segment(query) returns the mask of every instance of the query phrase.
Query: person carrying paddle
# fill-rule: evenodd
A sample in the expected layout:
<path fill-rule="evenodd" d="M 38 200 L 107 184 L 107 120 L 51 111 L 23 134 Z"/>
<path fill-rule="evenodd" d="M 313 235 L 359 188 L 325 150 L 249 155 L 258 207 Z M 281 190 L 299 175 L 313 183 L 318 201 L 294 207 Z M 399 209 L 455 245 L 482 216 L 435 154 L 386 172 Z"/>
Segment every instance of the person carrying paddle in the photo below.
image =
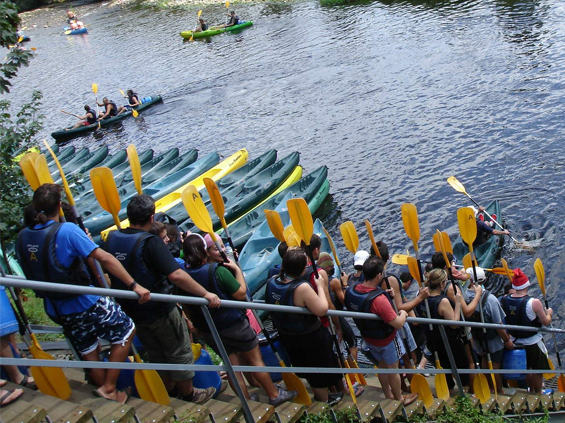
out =
<path fill-rule="evenodd" d="M 493 369 L 500 369 L 503 356 L 504 349 L 513 349 L 514 345 L 509 334 L 503 329 L 487 329 L 485 334 L 481 328 L 472 328 L 471 331 L 474 339 L 473 346 L 478 355 L 482 358 L 481 368 L 488 368 L 487 351 L 491 356 Z M 503 324 L 505 315 L 498 298 L 485 289 L 480 299 L 483 310 L 484 318 L 485 323 Z M 474 287 L 475 285 L 473 268 L 469 268 L 465 270 L 470 277 L 470 282 L 466 293 L 469 299 L 473 299 L 476 295 Z M 475 267 L 477 278 L 477 284 L 483 283 L 486 278 L 484 270 L 480 267 Z M 502 393 L 502 375 L 495 373 L 496 388 L 496 392 Z M 481 323 L 480 310 L 478 306 L 476 310 L 468 320 Z M 491 378 L 487 378 L 489 385 L 492 385 Z M 491 390 L 495 387 L 490 386 Z"/>
<path fill-rule="evenodd" d="M 478 217 L 482 215 L 480 214 L 485 211 L 484 207 L 480 206 L 478 210 L 475 206 L 470 206 L 474 213 L 476 218 L 477 229 L 477 233 L 475 241 L 473 243 L 473 248 L 483 244 L 487 241 L 490 236 L 495 235 L 510 235 L 510 232 L 507 230 L 501 230 L 495 229 L 488 224 L 484 222 L 485 221 Z M 493 218 L 497 217 L 493 214 Z"/>
<path fill-rule="evenodd" d="M 197 20 L 197 24 L 193 32 L 202 32 L 208 30 L 208 24 L 202 18 L 198 18 Z"/>
<path fill-rule="evenodd" d="M 239 24 L 239 18 L 240 17 L 236 16 L 235 11 L 232 10 L 227 16 L 230 18 L 227 24 L 224 24 L 216 26 L 215 28 L 224 28 L 233 26 Z"/>
<path fill-rule="evenodd" d="M 342 277 L 342 285 L 348 287 L 363 281 L 364 279 L 362 270 L 364 262 L 371 256 L 366 250 L 360 250 L 355 253 L 354 258 L 354 272 L 346 276 Z"/>
<path fill-rule="evenodd" d="M 100 120 L 110 117 L 116 116 L 118 113 L 118 109 L 115 103 L 106 97 L 103 98 L 103 103 L 97 103 L 100 107 L 104 106 L 105 107 L 105 111 L 104 112 L 100 112 L 99 119 Z"/>
<path fill-rule="evenodd" d="M 501 299 L 502 308 L 506 314 L 506 324 L 534 327 L 550 326 L 552 320 L 553 312 L 551 308 L 544 309 L 543 305 L 541 301 L 528 295 L 528 289 L 531 285 L 527 276 L 518 268 L 513 271 L 512 287 L 516 292 L 506 296 Z M 547 357 L 547 349 L 543 340 L 542 333 L 520 330 L 508 330 L 515 347 L 523 348 L 526 352 L 527 364 L 528 369 L 545 370 L 551 369 Z M 535 394 L 540 394 L 542 390 L 543 378 L 543 374 L 530 374 L 527 379 L 531 392 Z"/>
<path fill-rule="evenodd" d="M 34 224 L 19 232 L 16 248 L 17 257 L 27 279 L 87 286 L 92 284 L 82 260 L 88 257 L 99 261 L 125 289 L 130 289 L 139 295 L 140 299 L 132 302 L 143 304 L 149 300 L 151 292 L 136 283 L 134 279 L 114 257 L 101 249 L 74 223 L 60 223 L 59 214 L 61 206 L 61 186 L 53 184 L 43 184 L 33 194 L 33 205 L 39 213 Z M 112 344 L 109 362 L 122 363 L 129 354 L 130 345 L 136 330 L 134 323 L 115 302 L 106 297 L 47 291 L 35 291 L 38 296 L 44 299 L 44 309 L 51 319 L 62 325 L 67 335 L 84 360 L 91 361 L 99 361 L 99 338 L 108 340 Z M 128 393 L 116 390 L 116 383 L 120 369 L 92 369 L 89 373 L 90 379 L 99 387 L 96 394 L 104 398 L 124 403 L 128 400 Z"/>
<path fill-rule="evenodd" d="M 117 114 L 121 114 L 123 112 L 131 110 L 134 107 L 138 106 L 142 104 L 139 98 L 138 94 L 134 93 L 133 90 L 129 89 L 131 90 L 127 90 L 126 95 L 127 93 L 128 104 L 123 106 L 120 106 L 118 110 Z"/>
<path fill-rule="evenodd" d="M 400 310 L 398 315 L 392 305 L 390 295 L 394 296 L 394 289 L 386 291 L 380 288 L 384 276 L 385 263 L 379 258 L 372 256 L 367 259 L 363 265 L 364 282 L 350 286 L 346 291 L 345 303 L 348 310 L 375 314 L 383 320 L 371 320 L 354 318 L 355 323 L 363 338 L 362 349 L 366 356 L 380 368 L 393 369 L 398 369 L 401 356 L 405 355 L 406 351 L 397 331 L 405 325 L 408 314 L 405 310 Z M 401 401 L 406 406 L 418 399 L 418 394 L 401 395 L 401 379 L 400 374 L 384 374 L 379 373 L 378 377 L 386 398 Z"/>
<path fill-rule="evenodd" d="M 272 315 L 279 333 L 279 339 L 287 352 L 293 366 L 300 367 L 339 367 L 338 360 L 334 353 L 330 333 L 321 325 L 320 318 L 326 315 L 328 310 L 328 301 L 324 287 L 325 282 L 321 276 L 315 279 L 317 290 L 313 289 L 308 280 L 304 278 L 306 272 L 308 259 L 306 253 L 301 249 L 289 249 L 283 257 L 280 274 L 268 280 L 265 298 L 266 303 L 292 306 L 305 307 L 312 313 L 307 315 L 281 312 L 273 312 Z M 328 374 L 312 372 L 297 375 L 306 378 L 314 393 L 314 397 L 317 401 L 334 403 L 341 399 L 341 395 L 329 395 L 329 389 L 338 385 L 343 386 L 343 379 L 341 374 Z"/>
<path fill-rule="evenodd" d="M 84 116 L 80 116 L 77 118 L 81 119 L 70 129 L 76 129 L 83 126 L 87 126 L 93 124 L 97 122 L 96 111 L 92 109 L 89 105 L 85 105 L 84 107 L 85 111 L 86 112 Z"/>
<path fill-rule="evenodd" d="M 195 296 L 202 297 L 209 301 L 209 308 L 217 308 L 221 304 L 218 296 L 206 290 L 182 270 L 162 240 L 158 237 L 148 232 L 154 222 L 155 200 L 149 195 L 138 195 L 131 199 L 127 207 L 127 214 L 130 224 L 129 228 L 113 231 L 109 233 L 104 247 L 110 254 L 125 261 L 127 270 L 135 276 L 136 283 L 156 293 L 170 294 L 174 286 Z M 143 305 L 131 300 L 117 299 L 122 307 L 135 322 L 137 329 L 137 334 L 147 353 L 149 361 L 156 363 L 183 364 L 193 364 L 193 357 L 187 324 L 174 302 L 151 302 Z M 201 389 L 193 387 L 194 371 L 177 370 L 173 371 L 158 371 L 170 396 L 177 396 L 186 401 L 202 404 L 209 400 L 215 393 L 215 388 Z M 119 280 L 112 276 L 112 289 L 129 289 Z"/>
<path fill-rule="evenodd" d="M 220 265 L 208 262 L 207 245 L 203 237 L 197 234 L 190 234 L 183 243 L 184 256 L 187 264 L 185 270 L 201 287 L 215 293 L 222 299 L 244 301 L 247 297 L 247 286 L 241 270 L 233 261 L 224 262 Z M 232 308 L 221 308 L 217 310 L 211 310 L 211 315 L 223 344 L 229 356 L 230 362 L 234 365 L 265 366 L 260 351 L 256 332 L 252 328 L 244 310 Z M 296 397 L 297 391 L 288 391 L 275 387 L 268 372 L 255 372 L 254 376 L 269 397 L 269 404 L 277 406 Z M 197 329 L 200 337 L 219 355 L 218 347 L 200 308 L 188 306 L 185 311 Z M 247 399 L 251 399 L 244 382 L 242 375 L 237 372 L 237 381 L 229 380 L 230 384 L 238 383 Z M 190 295 L 182 290 L 180 295 Z"/>

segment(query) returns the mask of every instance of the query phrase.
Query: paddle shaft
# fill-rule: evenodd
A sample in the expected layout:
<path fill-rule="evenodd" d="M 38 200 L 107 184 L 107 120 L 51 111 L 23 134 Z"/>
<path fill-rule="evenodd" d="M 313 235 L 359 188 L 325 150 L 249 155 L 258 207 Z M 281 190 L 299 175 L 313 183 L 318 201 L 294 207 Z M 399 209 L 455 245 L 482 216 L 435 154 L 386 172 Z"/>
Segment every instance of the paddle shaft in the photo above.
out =
<path fill-rule="evenodd" d="M 559 368 L 561 368 L 562 365 L 561 362 L 559 350 L 557 345 L 555 333 L 552 332 L 552 336 L 555 348 Z M 543 291 L 544 302 L 547 310 L 549 307 L 547 299 L 545 292 L 545 288 Z M 552 322 L 550 323 L 550 327 L 553 327 Z"/>
<path fill-rule="evenodd" d="M 486 209 L 482 211 L 502 230 L 506 230 L 503 226 L 486 211 Z M 465 195 L 467 195 L 472 202 L 480 209 L 480 205 L 471 197 L 471 195 L 466 192 L 465 191 Z M 516 243 L 518 243 L 518 242 L 513 236 L 509 234 L 508 236 Z"/>
<path fill-rule="evenodd" d="M 62 110 L 61 111 L 62 113 L 70 115 L 75 117 L 79 119 L 81 119 L 81 117 L 79 115 L 75 114 Z"/>

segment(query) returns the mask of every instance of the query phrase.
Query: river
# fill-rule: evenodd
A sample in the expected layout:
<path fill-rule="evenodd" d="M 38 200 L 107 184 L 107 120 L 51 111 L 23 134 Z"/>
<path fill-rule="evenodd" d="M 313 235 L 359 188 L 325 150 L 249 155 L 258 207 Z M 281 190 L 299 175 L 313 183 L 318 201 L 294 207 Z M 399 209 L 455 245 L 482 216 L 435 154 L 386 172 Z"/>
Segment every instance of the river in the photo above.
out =
<path fill-rule="evenodd" d="M 503 254 L 511 267 L 520 267 L 534 281 L 533 261 L 539 257 L 545 265 L 547 293 L 562 328 L 565 311 L 560 285 L 565 266 L 563 247 L 563 179 L 565 159 L 563 152 L 563 78 L 565 62 L 565 3 L 558 0 L 520 1 L 376 1 L 324 8 L 317 1 L 244 3 L 234 5 L 240 18 L 254 21 L 254 26 L 240 33 L 215 36 L 208 41 L 183 42 L 178 32 L 193 28 L 199 6 L 146 8 L 132 5 L 113 6 L 109 3 L 75 3 L 73 8 L 88 26 L 88 36 L 60 36 L 66 8 L 57 6 L 26 14 L 24 23 L 38 51 L 30 66 L 19 73 L 10 97 L 16 104 L 29 98 L 32 89 L 42 90 L 45 127 L 41 137 L 51 140 L 49 133 L 73 122 L 61 109 L 81 114 L 83 104 L 93 104 L 92 82 L 99 85 L 99 94 L 120 101 L 119 89 L 134 89 L 142 95 L 161 94 L 165 102 L 101 134 L 72 140 L 71 144 L 94 148 L 104 142 L 114 150 L 135 143 L 138 150 L 197 147 L 202 155 L 215 150 L 226 156 L 245 146 L 253 158 L 269 148 L 278 148 L 279 157 L 298 150 L 306 173 L 326 163 L 333 189 L 319 214 L 338 245 L 342 259 L 349 269 L 352 261 L 342 242 L 338 227 L 345 219 L 354 221 L 364 248 L 370 247 L 362 220 L 370 219 L 378 239 L 386 240 L 392 252 L 402 253 L 412 246 L 404 231 L 399 206 L 406 201 L 418 205 L 422 256 L 427 259 L 433 249 L 431 238 L 436 229 L 448 231 L 454 241 L 457 231 L 456 209 L 471 204 L 445 182 L 453 174 L 482 205 L 499 198 L 509 229 L 518 240 L 530 240 L 536 248 L 529 250 L 506 244 Z M 204 19 L 213 24 L 225 20 L 224 4 L 202 5 Z M 541 294 L 537 283 L 531 293 Z M 565 337 L 558 337 L 562 348 Z"/>

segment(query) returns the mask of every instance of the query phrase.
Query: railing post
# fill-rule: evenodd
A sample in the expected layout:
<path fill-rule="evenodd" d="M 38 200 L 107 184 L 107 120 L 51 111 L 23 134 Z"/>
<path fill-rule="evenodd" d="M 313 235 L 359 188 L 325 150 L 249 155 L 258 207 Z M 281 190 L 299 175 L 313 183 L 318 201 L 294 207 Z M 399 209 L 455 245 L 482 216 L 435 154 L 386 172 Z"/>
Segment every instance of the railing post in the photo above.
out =
<path fill-rule="evenodd" d="M 226 370 L 230 378 L 233 382 L 233 386 L 237 395 L 241 402 L 242 408 L 243 406 L 244 417 L 247 423 L 255 423 L 253 416 L 235 373 L 228 356 L 227 352 L 224 347 L 211 315 L 207 306 L 201 306 L 201 308 L 217 347 L 220 355 L 226 367 Z"/>
<path fill-rule="evenodd" d="M 441 335 L 443 343 L 444 342 L 449 361 L 450 361 L 451 369 L 452 373 L 455 378 L 458 388 L 460 396 L 464 397 L 465 393 L 463 387 L 454 358 L 448 339 L 446 335 L 445 329 L 443 325 L 440 325 L 439 328 Z"/>

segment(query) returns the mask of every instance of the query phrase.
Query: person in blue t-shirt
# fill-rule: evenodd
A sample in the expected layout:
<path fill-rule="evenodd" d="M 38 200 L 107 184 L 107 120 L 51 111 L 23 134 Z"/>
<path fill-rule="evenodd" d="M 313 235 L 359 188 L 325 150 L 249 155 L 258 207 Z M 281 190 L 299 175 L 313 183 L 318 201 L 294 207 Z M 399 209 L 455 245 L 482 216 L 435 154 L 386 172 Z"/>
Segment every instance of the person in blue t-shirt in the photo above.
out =
<path fill-rule="evenodd" d="M 105 269 L 118 278 L 140 297 L 138 303 L 146 303 L 150 298 L 150 292 L 136 283 L 116 258 L 101 249 L 74 223 L 60 223 L 59 214 L 61 206 L 61 186 L 53 184 L 44 184 L 35 191 L 33 198 L 33 206 L 39 211 L 34 224 L 23 229 L 18 235 L 16 250 L 19 261 L 27 279 L 34 280 L 89 286 L 91 281 L 84 263 L 84 259 L 98 260 Z M 99 361 L 99 337 L 108 340 L 112 345 L 109 362 L 123 362 L 129 354 L 130 345 L 135 333 L 135 326 L 132 321 L 115 302 L 107 297 L 48 291 L 36 291 L 37 295 L 43 298 L 45 310 L 51 319 L 62 325 L 66 335 L 85 361 Z M 125 404 L 128 398 L 127 392 L 116 390 L 116 383 L 120 369 L 90 369 L 90 379 L 99 387 L 95 392 L 98 396 Z"/>

